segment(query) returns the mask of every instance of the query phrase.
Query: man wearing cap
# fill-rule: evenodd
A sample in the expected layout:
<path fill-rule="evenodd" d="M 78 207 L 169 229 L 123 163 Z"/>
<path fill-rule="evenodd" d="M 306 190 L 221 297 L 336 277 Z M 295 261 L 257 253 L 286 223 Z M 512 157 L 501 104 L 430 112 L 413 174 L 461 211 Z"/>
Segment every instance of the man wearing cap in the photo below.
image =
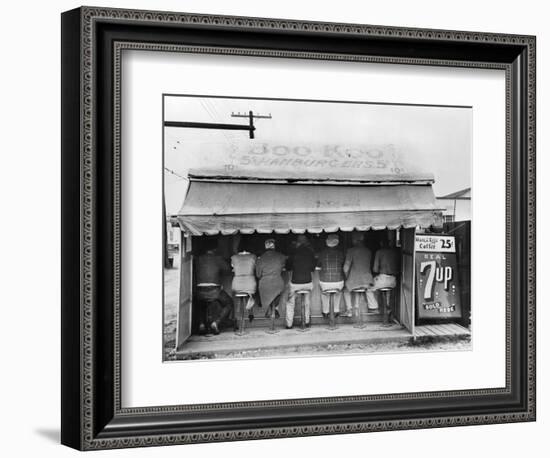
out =
<path fill-rule="evenodd" d="M 373 289 L 373 277 L 371 269 L 372 255 L 371 250 L 364 245 L 364 234 L 360 232 L 354 232 L 352 235 L 352 247 L 347 250 L 343 270 L 346 278 L 345 283 L 344 296 L 348 309 L 352 308 L 351 291 L 358 288 L 366 289 L 366 293 L 367 305 L 369 310 L 374 310 L 378 308 L 378 304 Z M 356 313 L 360 313 L 357 305 Z"/>
<path fill-rule="evenodd" d="M 279 318 L 278 305 L 281 294 L 284 288 L 284 282 L 282 276 L 282 272 L 285 266 L 287 257 L 275 250 L 275 239 L 267 239 L 264 245 L 266 250 L 258 259 L 256 263 L 255 270 L 256 276 L 259 280 L 258 285 L 259 292 L 262 305 L 266 306 L 266 317 L 270 317 L 273 312 Z"/>
<path fill-rule="evenodd" d="M 400 255 L 399 250 L 386 240 L 384 239 L 380 241 L 380 248 L 376 252 L 373 267 L 373 271 L 377 274 L 373 281 L 376 289 L 387 287 L 394 288 L 396 285 L 396 278 L 400 272 Z"/>
<path fill-rule="evenodd" d="M 286 307 L 286 325 L 287 329 L 292 328 L 295 309 L 296 293 L 301 290 L 311 291 L 313 287 L 312 280 L 312 273 L 315 269 L 316 265 L 314 254 L 310 248 L 308 239 L 305 235 L 301 234 L 297 236 L 296 245 L 296 249 L 289 261 L 289 267 L 292 271 L 291 280 L 289 286 L 289 295 Z M 309 327 L 310 319 L 310 294 L 304 294 L 305 322 Z"/>
<path fill-rule="evenodd" d="M 326 246 L 319 255 L 319 259 L 318 264 L 321 268 L 319 276 L 320 280 L 322 309 L 323 316 L 328 318 L 329 310 L 329 296 L 323 292 L 329 290 L 337 290 L 334 296 L 334 312 L 338 316 L 340 302 L 344 285 L 344 276 L 343 272 L 344 256 L 342 251 L 338 248 L 339 242 L 338 234 L 330 234 L 326 240 Z M 347 312 L 347 316 L 352 316 L 351 305 Z"/>
<path fill-rule="evenodd" d="M 374 285 L 373 289 L 376 290 L 383 288 L 388 288 L 392 289 L 396 287 L 397 282 L 397 278 L 400 272 L 400 252 L 393 244 L 384 239 L 380 241 L 380 249 L 376 252 L 372 270 L 377 274 L 374 278 Z M 392 321 L 394 296 L 391 301 L 392 303 L 385 314 L 385 323 L 388 324 Z"/>

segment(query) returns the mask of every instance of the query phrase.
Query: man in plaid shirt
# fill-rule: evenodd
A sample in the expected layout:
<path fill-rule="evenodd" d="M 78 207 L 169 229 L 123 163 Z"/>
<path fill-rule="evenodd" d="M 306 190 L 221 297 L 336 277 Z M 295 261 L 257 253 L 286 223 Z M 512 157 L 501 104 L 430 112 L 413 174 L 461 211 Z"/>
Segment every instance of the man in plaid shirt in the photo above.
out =
<path fill-rule="evenodd" d="M 318 262 L 321 268 L 320 275 L 320 285 L 322 293 L 321 298 L 323 316 L 328 317 L 329 311 L 329 295 L 324 293 L 324 291 L 334 289 L 339 291 L 334 296 L 334 311 L 336 315 L 339 313 L 339 307 L 342 295 L 342 291 L 344 284 L 343 264 L 345 259 L 342 251 L 338 248 L 339 240 L 338 235 L 334 234 L 330 234 L 325 241 L 327 246 L 319 255 Z M 347 316 L 352 316 L 351 304 L 347 312 Z"/>

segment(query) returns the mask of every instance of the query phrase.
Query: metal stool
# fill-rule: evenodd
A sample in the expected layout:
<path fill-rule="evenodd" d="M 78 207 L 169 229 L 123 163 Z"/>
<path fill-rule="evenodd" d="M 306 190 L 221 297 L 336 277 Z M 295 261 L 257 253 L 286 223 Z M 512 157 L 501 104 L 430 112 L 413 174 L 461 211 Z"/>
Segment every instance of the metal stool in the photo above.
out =
<path fill-rule="evenodd" d="M 354 327 L 357 328 L 362 329 L 366 327 L 366 325 L 363 321 L 360 305 L 359 299 L 359 295 L 362 294 L 364 295 L 367 289 L 363 287 L 359 287 L 352 290 L 351 292 L 353 308 L 355 309 L 357 314 L 356 321 Z"/>
<path fill-rule="evenodd" d="M 205 337 L 212 337 L 212 334 L 209 330 L 209 325 L 212 321 L 211 308 L 212 304 L 218 300 L 216 299 L 204 299 L 204 297 L 201 301 L 201 309 L 199 313 L 199 334 Z M 205 286 L 199 285 L 197 288 L 204 291 L 212 288 L 209 286 Z"/>
<path fill-rule="evenodd" d="M 382 295 L 384 307 L 383 314 L 383 326 L 391 326 L 390 317 L 390 312 L 391 312 L 390 308 L 391 306 L 390 301 L 393 288 L 386 287 L 384 288 L 378 288 Z"/>
<path fill-rule="evenodd" d="M 323 290 L 323 294 L 328 294 L 329 296 L 329 325 L 328 329 L 333 330 L 337 329 L 334 310 L 334 296 L 335 294 L 340 292 L 340 290 L 338 289 L 329 289 L 324 291 Z"/>
<path fill-rule="evenodd" d="M 307 290 L 299 290 L 298 289 L 297 294 L 300 300 L 301 320 L 301 324 L 300 328 L 298 328 L 299 331 L 304 332 L 309 331 L 309 329 L 306 325 L 305 302 L 305 296 L 311 291 Z"/>
<path fill-rule="evenodd" d="M 246 302 L 249 296 L 249 294 L 245 292 L 237 292 L 236 291 L 235 296 L 239 302 L 240 306 L 240 311 L 241 315 L 239 321 L 239 325 L 236 334 L 240 336 L 244 335 L 245 331 L 244 329 L 245 323 L 245 314 Z"/>

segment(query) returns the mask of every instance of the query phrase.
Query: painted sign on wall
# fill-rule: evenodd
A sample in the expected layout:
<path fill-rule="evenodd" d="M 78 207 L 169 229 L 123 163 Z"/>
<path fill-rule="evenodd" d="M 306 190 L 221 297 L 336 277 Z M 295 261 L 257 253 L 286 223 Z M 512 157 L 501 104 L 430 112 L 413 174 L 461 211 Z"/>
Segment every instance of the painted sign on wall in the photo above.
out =
<path fill-rule="evenodd" d="M 327 144 L 307 143 L 303 144 L 271 143 L 250 141 L 245 143 L 232 141 L 231 145 L 217 143 L 203 143 L 196 146 L 198 157 L 208 157 L 211 165 L 207 167 L 203 164 L 200 168 L 190 167 L 191 173 L 199 171 L 204 175 L 206 171 L 210 174 L 228 176 L 251 176 L 261 178 L 280 178 L 343 179 L 368 180 L 373 178 L 379 180 L 433 180 L 433 174 L 418 171 L 416 165 L 409 163 L 400 148 L 392 144 L 374 145 L 354 144 Z"/>
<path fill-rule="evenodd" d="M 460 294 L 458 279 L 458 272 L 456 256 L 456 242 L 454 236 L 428 234 L 417 234 L 415 239 L 416 299 L 418 318 L 426 319 L 460 318 L 462 313 L 461 309 Z"/>

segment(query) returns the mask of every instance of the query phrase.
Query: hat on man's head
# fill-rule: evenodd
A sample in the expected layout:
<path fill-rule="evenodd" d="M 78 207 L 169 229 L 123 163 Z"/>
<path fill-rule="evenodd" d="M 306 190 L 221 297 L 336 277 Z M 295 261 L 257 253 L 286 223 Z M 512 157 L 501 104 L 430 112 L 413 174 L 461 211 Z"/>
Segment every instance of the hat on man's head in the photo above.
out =
<path fill-rule="evenodd" d="M 304 245 L 306 245 L 310 242 L 305 234 L 299 234 L 297 237 L 296 241 L 299 246 Z"/>
<path fill-rule="evenodd" d="M 264 244 L 266 249 L 275 249 L 275 240 L 273 239 L 267 239 Z"/>
<path fill-rule="evenodd" d="M 339 238 L 337 234 L 329 234 L 326 240 L 326 245 L 329 247 L 335 247 L 337 246 L 339 242 Z"/>
<path fill-rule="evenodd" d="M 204 252 L 212 252 L 217 250 L 218 244 L 217 246 L 217 241 L 213 239 L 207 239 L 204 244 L 203 247 Z"/>

